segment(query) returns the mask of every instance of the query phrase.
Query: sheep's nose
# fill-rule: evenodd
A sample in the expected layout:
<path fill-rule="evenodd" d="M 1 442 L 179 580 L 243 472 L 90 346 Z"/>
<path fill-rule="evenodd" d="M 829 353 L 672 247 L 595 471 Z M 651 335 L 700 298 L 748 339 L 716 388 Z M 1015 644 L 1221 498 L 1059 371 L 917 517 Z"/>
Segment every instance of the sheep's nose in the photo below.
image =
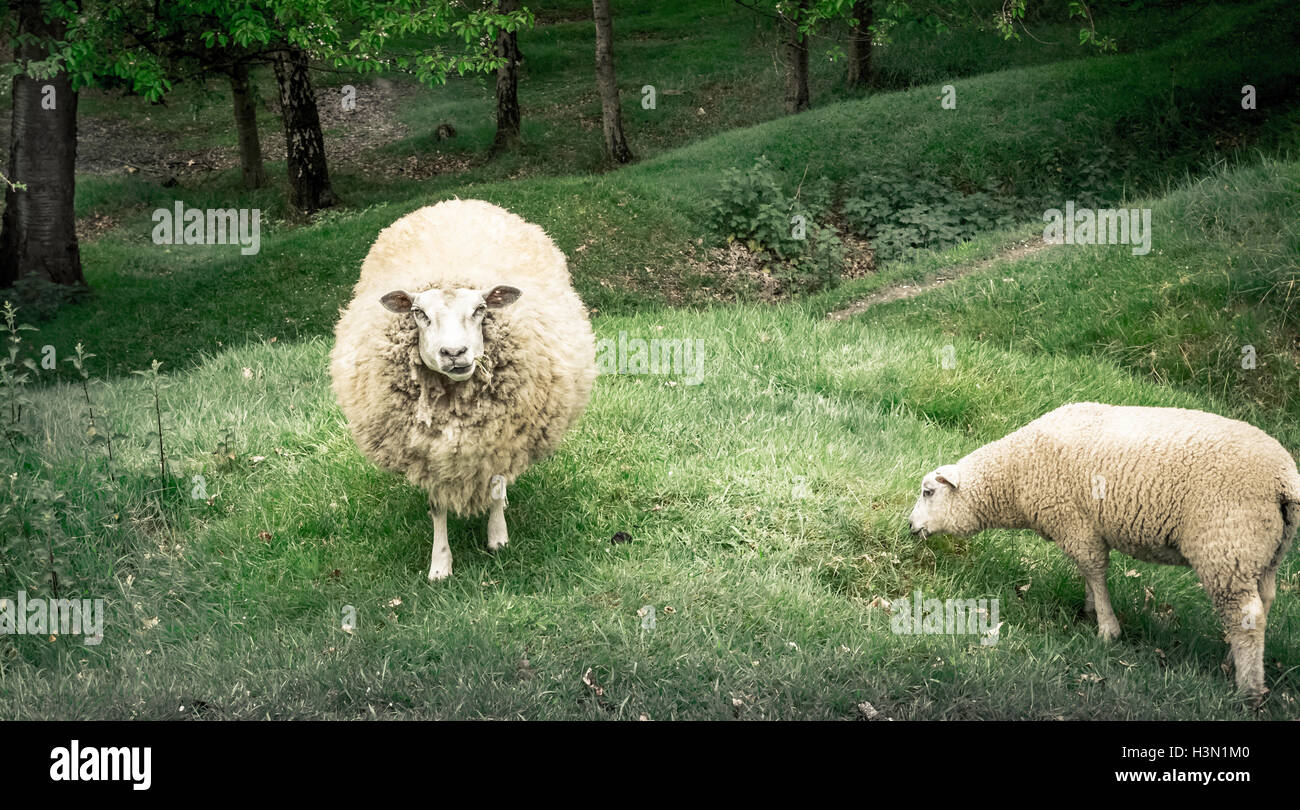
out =
<path fill-rule="evenodd" d="M 462 346 L 460 347 L 444 347 L 440 349 L 440 354 L 445 357 L 453 360 L 462 357 L 467 351 L 467 347 Z"/>

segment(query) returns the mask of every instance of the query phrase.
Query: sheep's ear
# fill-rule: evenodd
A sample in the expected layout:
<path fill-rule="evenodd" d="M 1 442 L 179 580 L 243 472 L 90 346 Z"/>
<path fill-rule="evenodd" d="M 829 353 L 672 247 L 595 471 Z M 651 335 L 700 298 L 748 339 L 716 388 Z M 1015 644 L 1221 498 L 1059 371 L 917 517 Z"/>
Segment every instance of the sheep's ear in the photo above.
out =
<path fill-rule="evenodd" d="M 492 308 L 498 308 L 506 306 L 516 301 L 522 294 L 521 290 L 515 287 L 506 285 L 498 285 L 487 292 L 484 296 L 484 300 L 487 307 Z"/>
<path fill-rule="evenodd" d="M 960 478 L 959 471 L 957 467 L 950 465 L 938 469 L 935 473 L 935 478 L 938 483 L 944 484 L 949 486 L 954 490 L 959 489 Z"/>
<path fill-rule="evenodd" d="M 383 306 L 390 311 L 401 314 L 409 313 L 413 307 L 413 303 L 409 294 L 404 291 L 398 290 L 387 293 L 380 299 Z"/>

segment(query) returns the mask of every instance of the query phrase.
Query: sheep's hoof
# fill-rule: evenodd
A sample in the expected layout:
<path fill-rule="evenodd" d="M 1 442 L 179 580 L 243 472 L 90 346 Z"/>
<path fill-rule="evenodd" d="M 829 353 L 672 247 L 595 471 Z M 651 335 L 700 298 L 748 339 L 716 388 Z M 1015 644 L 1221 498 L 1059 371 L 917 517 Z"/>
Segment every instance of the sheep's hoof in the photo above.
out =
<path fill-rule="evenodd" d="M 434 582 L 446 579 L 452 574 L 452 567 L 449 561 L 446 565 L 432 566 L 428 574 L 428 581 Z"/>
<path fill-rule="evenodd" d="M 1260 686 L 1258 687 L 1238 687 L 1242 690 L 1244 697 L 1251 708 L 1257 710 L 1261 708 L 1269 691 L 1267 687 Z"/>
<path fill-rule="evenodd" d="M 487 530 L 488 538 L 487 545 L 488 549 L 494 552 L 506 546 L 508 542 L 508 532 L 504 516 L 501 510 L 495 508 L 489 516 Z"/>
<path fill-rule="evenodd" d="M 1104 642 L 1109 643 L 1118 639 L 1121 634 L 1120 628 L 1116 625 L 1109 627 L 1103 626 L 1098 628 L 1098 637 Z"/>

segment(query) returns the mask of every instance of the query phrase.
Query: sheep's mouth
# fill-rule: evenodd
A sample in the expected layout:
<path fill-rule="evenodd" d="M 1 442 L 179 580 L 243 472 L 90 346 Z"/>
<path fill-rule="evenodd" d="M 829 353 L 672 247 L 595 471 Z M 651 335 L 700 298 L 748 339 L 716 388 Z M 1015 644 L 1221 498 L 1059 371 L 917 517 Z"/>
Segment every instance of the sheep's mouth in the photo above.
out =
<path fill-rule="evenodd" d="M 458 365 L 452 366 L 442 369 L 443 373 L 454 380 L 461 381 L 469 378 L 472 374 L 474 370 L 474 364 L 470 363 L 468 364 Z"/>

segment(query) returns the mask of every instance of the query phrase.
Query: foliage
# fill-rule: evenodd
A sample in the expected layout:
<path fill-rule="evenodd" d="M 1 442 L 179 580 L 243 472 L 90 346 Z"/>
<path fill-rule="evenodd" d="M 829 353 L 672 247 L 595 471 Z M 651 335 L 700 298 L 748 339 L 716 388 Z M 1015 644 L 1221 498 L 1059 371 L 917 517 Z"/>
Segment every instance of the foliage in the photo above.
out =
<path fill-rule="evenodd" d="M 2 311 L 8 352 L 0 359 L 0 420 L 6 442 L 0 449 L 0 550 L 0 563 L 5 573 L 24 587 L 34 589 L 47 582 L 54 597 L 72 581 L 63 562 L 70 543 L 58 520 L 59 513 L 68 507 L 67 493 L 40 475 L 41 465 L 32 463 L 27 449 L 35 438 L 31 433 L 31 411 L 35 401 L 28 385 L 39 369 L 31 357 L 22 357 L 23 332 L 37 330 L 17 321 L 17 308 L 7 300 Z"/>
<path fill-rule="evenodd" d="M 787 194 L 777 179 L 770 161 L 765 156 L 759 158 L 749 170 L 732 169 L 724 171 L 717 193 L 706 205 L 710 227 L 729 242 L 738 240 L 753 252 L 770 255 L 775 264 L 774 272 L 795 289 L 807 291 L 834 286 L 844 262 L 844 247 L 834 227 L 818 221 L 828 213 L 831 200 L 831 184 L 822 178 L 809 186 L 805 193 Z"/>
<path fill-rule="evenodd" d="M 1012 205 L 998 196 L 995 182 L 989 182 L 980 190 L 968 194 L 916 173 L 910 173 L 895 165 L 886 164 L 848 181 L 840 212 L 851 230 L 869 239 L 877 261 L 893 259 L 912 249 L 945 248 L 973 238 L 978 233 L 1010 225 L 1014 221 Z"/>
<path fill-rule="evenodd" d="M 62 7 L 69 25 L 65 42 L 55 44 L 52 59 L 66 65 L 75 87 L 117 83 L 154 102 L 166 96 L 181 76 L 204 76 L 209 70 L 226 68 L 233 59 L 267 61 L 278 51 L 289 48 L 302 50 L 315 60 L 361 74 L 384 70 L 409 73 L 428 85 L 442 84 L 452 72 L 459 75 L 496 69 L 501 61 L 489 47 L 498 30 L 515 30 L 533 25 L 531 11 L 502 14 L 493 8 L 468 8 L 454 0 L 259 0 L 230 3 L 223 0 L 186 0 L 159 4 L 141 0 L 92 0 Z M 393 46 L 402 38 L 418 38 L 432 43 L 429 47 L 405 50 Z M 459 39 L 460 50 L 446 44 Z"/>

